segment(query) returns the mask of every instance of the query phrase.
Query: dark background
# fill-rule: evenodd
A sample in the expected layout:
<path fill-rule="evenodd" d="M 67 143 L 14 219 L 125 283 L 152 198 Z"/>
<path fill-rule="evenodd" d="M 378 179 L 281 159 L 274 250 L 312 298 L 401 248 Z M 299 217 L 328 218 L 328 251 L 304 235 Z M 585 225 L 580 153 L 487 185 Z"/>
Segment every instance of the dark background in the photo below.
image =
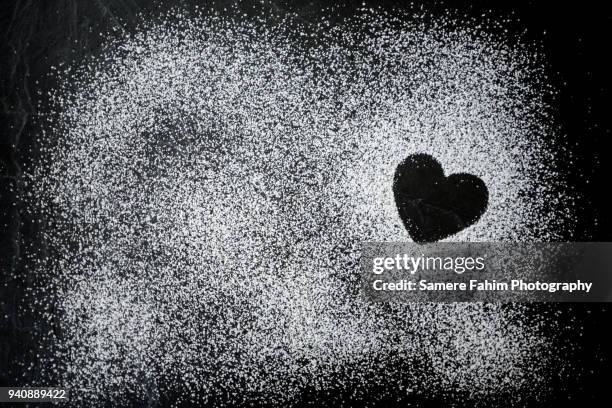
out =
<path fill-rule="evenodd" d="M 37 277 L 29 274 L 24 253 L 26 248 L 34 248 L 44 256 L 45 247 L 38 234 L 45 221 L 33 218 L 25 209 L 24 201 L 27 190 L 23 173 L 38 155 L 38 126 L 45 113 L 45 92 L 55 85 L 47 75 L 52 65 L 72 62 L 97 52 L 104 32 L 116 26 L 136 21 L 138 13 L 179 4 L 192 5 L 195 1 L 94 0 L 1 0 L 0 5 L 0 386 L 21 385 L 37 380 L 37 369 L 26 370 L 29 363 L 36 364 L 36 353 L 40 345 L 40 333 L 48 328 L 23 307 L 29 301 L 27 288 L 37 284 Z M 577 151 L 575 167 L 568 168 L 570 183 L 584 198 L 575 236 L 566 239 L 577 241 L 611 241 L 610 210 L 608 198 L 611 157 L 608 148 L 611 127 L 610 94 L 612 16 L 608 2 L 506 1 L 471 0 L 467 1 L 423 1 L 416 4 L 434 12 L 451 10 L 461 15 L 479 18 L 485 12 L 494 18 L 508 19 L 509 38 L 518 34 L 541 45 L 550 64 L 550 76 L 561 91 L 557 103 L 562 130 Z M 612 347 L 611 316 L 606 305 L 560 305 L 533 306 L 533 314 L 555 310 L 559 320 L 583 327 L 582 331 L 567 331 L 566 338 L 575 337 L 576 348 L 568 354 L 577 369 L 573 380 L 559 378 L 553 395 L 545 401 L 523 401 L 519 405 L 553 406 L 563 401 L 586 403 L 592 406 L 606 406 L 607 388 L 611 382 L 610 351 Z M 303 21 L 316 21 L 328 5 L 323 1 L 259 2 L 241 2 L 237 7 L 251 13 L 254 5 L 275 15 L 296 12 Z M 330 402 L 348 399 L 348 405 L 365 405 L 339 392 L 325 396 L 305 390 L 304 401 Z M 425 407 L 454 402 L 465 406 L 458 396 L 430 395 L 414 401 Z M 352 14 L 363 2 L 334 2 L 334 15 L 341 18 Z M 497 406 L 508 404 L 509 396 L 500 395 L 480 403 Z M 402 2 L 364 2 L 387 9 L 405 8 Z M 384 406 L 373 391 L 366 399 L 372 404 Z M 233 2 L 218 1 L 212 6 L 221 10 Z"/>

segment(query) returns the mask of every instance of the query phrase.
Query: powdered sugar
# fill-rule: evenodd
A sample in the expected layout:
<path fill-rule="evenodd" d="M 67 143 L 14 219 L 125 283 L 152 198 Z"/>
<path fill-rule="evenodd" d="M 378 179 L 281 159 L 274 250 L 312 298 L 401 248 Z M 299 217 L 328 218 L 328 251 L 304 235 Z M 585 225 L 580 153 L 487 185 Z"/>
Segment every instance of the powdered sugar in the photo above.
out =
<path fill-rule="evenodd" d="M 361 242 L 408 240 L 393 200 L 392 179 L 396 167 L 406 155 L 422 152 L 437 157 L 448 173 L 468 171 L 484 180 L 490 192 L 489 208 L 480 221 L 450 239 L 502 241 L 563 238 L 571 226 L 571 199 L 554 167 L 552 141 L 558 141 L 552 111 L 544 101 L 552 94 L 536 53 L 525 45 L 508 46 L 484 30 L 425 15 L 401 19 L 366 10 L 358 17 L 332 29 L 284 23 L 270 27 L 261 23 L 173 13 L 162 23 L 143 25 L 136 35 L 109 44 L 104 53 L 80 67 L 63 72 L 65 86 L 54 95 L 59 119 L 46 130 L 49 162 L 36 173 L 37 193 L 54 222 L 45 234 L 57 256 L 44 265 L 60 300 L 61 317 L 57 364 L 49 373 L 60 378 L 82 401 L 123 400 L 128 397 L 153 398 L 167 392 L 179 392 L 183 400 L 208 401 L 225 392 L 227 404 L 244 400 L 291 403 L 303 389 L 375 384 L 386 377 L 396 378 L 407 393 L 447 390 L 476 394 L 505 391 L 532 393 L 545 392 L 546 374 L 555 349 L 540 328 L 555 324 L 544 318 L 526 320 L 520 307 L 472 305 L 370 305 L 360 296 L 357 265 Z"/>

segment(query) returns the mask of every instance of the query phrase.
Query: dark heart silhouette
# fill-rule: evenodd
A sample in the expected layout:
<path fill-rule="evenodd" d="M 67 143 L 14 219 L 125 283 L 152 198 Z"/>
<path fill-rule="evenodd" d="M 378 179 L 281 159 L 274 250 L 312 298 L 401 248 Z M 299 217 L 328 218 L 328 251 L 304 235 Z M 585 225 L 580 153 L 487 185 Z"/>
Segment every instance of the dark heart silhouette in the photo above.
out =
<path fill-rule="evenodd" d="M 436 241 L 457 233 L 476 222 L 486 210 L 488 202 L 488 191 L 484 182 L 474 175 L 463 173 L 452 174 L 446 177 L 440 164 L 434 157 L 424 154 L 416 154 L 407 157 L 396 169 L 393 185 L 394 195 L 399 214 L 408 232 L 415 242 L 423 243 Z"/>

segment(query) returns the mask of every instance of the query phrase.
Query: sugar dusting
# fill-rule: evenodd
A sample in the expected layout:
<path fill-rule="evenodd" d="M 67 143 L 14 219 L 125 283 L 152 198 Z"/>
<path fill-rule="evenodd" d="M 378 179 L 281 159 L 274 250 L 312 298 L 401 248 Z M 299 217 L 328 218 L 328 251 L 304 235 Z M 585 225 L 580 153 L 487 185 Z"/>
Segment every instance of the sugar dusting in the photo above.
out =
<path fill-rule="evenodd" d="M 421 16 L 402 19 L 366 10 L 339 26 L 302 27 L 289 20 L 271 27 L 255 20 L 172 14 L 158 23 L 144 24 L 135 35 L 110 43 L 103 54 L 75 69 L 62 71 L 65 86 L 53 95 L 59 118 L 45 132 L 49 161 L 35 176 L 39 195 L 52 222 L 45 235 L 55 255 L 43 265 L 58 300 L 57 354 L 49 361 L 47 374 L 73 389 L 73 398 L 89 404 L 155 399 L 172 392 L 182 401 L 232 404 L 245 401 L 284 404 L 294 402 L 304 390 L 353 389 L 355 394 L 391 379 L 398 385 L 388 392 L 393 396 L 445 391 L 472 398 L 493 393 L 545 394 L 557 345 L 544 332 L 556 324 L 547 316 L 526 316 L 522 306 L 477 305 L 370 305 L 360 296 L 357 263 L 362 241 L 408 241 L 395 207 L 391 186 L 394 169 L 406 155 L 422 152 L 438 158 L 447 173 L 468 172 L 484 179 L 490 193 L 490 206 L 480 221 L 450 240 L 562 240 L 571 224 L 572 198 L 558 193 L 565 188 L 554 169 L 555 123 L 546 101 L 552 92 L 536 53 L 520 43 L 511 46 L 472 24 Z"/>

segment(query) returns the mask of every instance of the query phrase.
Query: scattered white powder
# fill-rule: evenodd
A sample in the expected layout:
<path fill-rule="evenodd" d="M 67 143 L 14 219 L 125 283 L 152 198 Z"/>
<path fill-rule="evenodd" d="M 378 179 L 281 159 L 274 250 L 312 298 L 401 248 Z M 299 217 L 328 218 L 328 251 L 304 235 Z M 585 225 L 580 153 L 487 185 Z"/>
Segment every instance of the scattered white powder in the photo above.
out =
<path fill-rule="evenodd" d="M 58 313 L 57 355 L 48 364 L 48 374 L 72 389 L 72 398 L 92 406 L 109 400 L 121 405 L 131 398 L 156 400 L 161 394 L 178 393 L 183 401 L 233 404 L 245 401 L 291 404 L 303 390 L 354 389 L 354 396 L 377 384 L 389 384 L 389 394 L 454 393 L 472 398 L 493 393 L 536 396 L 545 392 L 556 345 L 542 330 L 555 324 L 549 317 L 526 316 L 522 306 L 467 304 L 444 305 L 368 304 L 360 294 L 358 262 L 362 241 L 409 241 L 393 201 L 392 178 L 396 167 L 408 154 L 427 153 L 439 160 L 447 173 L 468 172 L 485 180 L 491 201 L 481 220 L 449 240 L 562 240 L 571 230 L 571 200 L 556 168 L 553 144 L 559 142 L 551 109 L 546 103 L 552 94 L 539 58 L 529 46 L 507 43 L 473 23 L 425 15 L 397 18 L 366 10 L 359 16 L 333 28 L 327 21 L 306 28 L 291 21 L 269 25 L 255 20 L 171 14 L 157 23 L 143 24 L 135 35 L 109 42 L 101 54 L 77 68 L 61 71 L 65 85 L 53 95 L 58 117 L 44 132 L 48 162 L 35 173 L 37 191 L 51 222 L 45 234 L 53 255 L 41 268 L 50 276 Z"/>

